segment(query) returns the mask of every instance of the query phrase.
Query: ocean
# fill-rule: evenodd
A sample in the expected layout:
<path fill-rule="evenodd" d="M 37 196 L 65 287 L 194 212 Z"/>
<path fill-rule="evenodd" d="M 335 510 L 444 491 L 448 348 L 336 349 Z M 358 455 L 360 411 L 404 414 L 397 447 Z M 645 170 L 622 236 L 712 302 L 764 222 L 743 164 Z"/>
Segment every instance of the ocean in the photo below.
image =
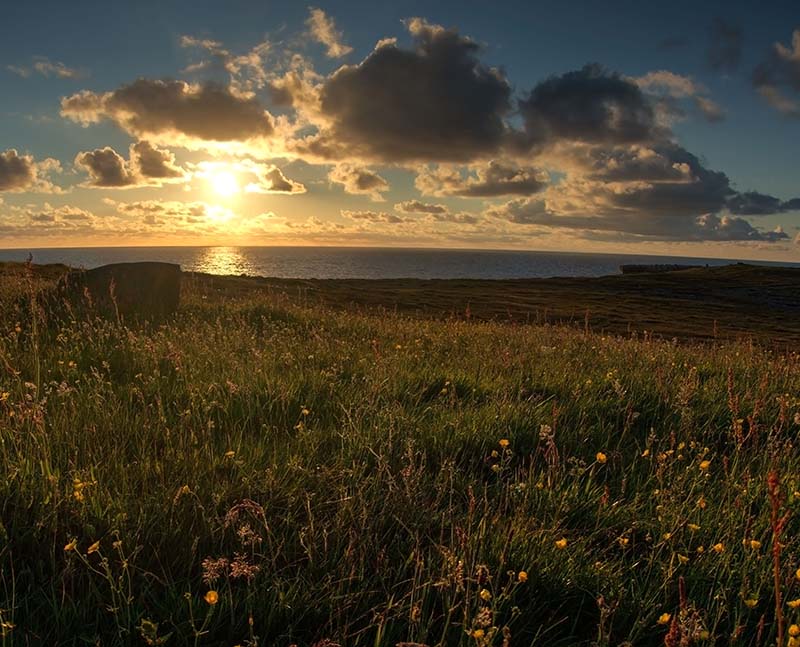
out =
<path fill-rule="evenodd" d="M 24 261 L 31 255 L 35 263 L 64 263 L 74 267 L 90 268 L 110 263 L 133 261 L 163 261 L 181 264 L 183 270 L 218 274 L 297 278 L 478 278 L 492 279 L 611 275 L 620 273 L 621 264 L 663 263 L 723 265 L 737 260 L 638 255 L 517 251 L 320 247 L 107 247 L 103 248 L 64 248 L 0 250 L 0 261 Z M 800 263 L 775 263 L 764 261 L 746 261 L 766 265 L 788 265 L 800 267 Z"/>

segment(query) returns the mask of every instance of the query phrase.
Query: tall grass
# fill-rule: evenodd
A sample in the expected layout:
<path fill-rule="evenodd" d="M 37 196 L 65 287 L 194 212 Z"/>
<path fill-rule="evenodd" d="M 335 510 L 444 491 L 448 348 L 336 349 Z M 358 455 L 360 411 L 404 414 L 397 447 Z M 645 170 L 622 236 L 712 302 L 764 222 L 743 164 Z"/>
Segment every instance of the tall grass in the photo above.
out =
<path fill-rule="evenodd" d="M 790 641 L 800 620 L 798 533 L 800 357 L 739 345 L 690 345 L 600 336 L 564 328 L 381 318 L 298 306 L 267 295 L 240 300 L 212 299 L 191 290 L 178 315 L 160 327 L 128 327 L 120 322 L 82 318 L 60 324 L 41 320 L 38 329 L 6 299 L 0 334 L 0 566 L 0 639 L 4 645 L 430 645 L 772 645 L 785 626 Z"/>

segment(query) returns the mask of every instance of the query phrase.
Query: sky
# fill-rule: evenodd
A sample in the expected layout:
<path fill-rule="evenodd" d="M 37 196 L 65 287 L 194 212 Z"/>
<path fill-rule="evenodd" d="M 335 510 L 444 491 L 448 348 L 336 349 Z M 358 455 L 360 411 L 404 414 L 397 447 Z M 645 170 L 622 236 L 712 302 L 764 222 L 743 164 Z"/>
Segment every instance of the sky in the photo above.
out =
<path fill-rule="evenodd" d="M 267 0 L 95 2 L 30 2 L 14 4 L 14 16 L 0 25 L 0 248 L 162 245 L 325 245 L 516 249 L 639 253 L 800 261 L 800 6 L 795 2 L 509 2 L 495 1 L 278 3 Z"/>

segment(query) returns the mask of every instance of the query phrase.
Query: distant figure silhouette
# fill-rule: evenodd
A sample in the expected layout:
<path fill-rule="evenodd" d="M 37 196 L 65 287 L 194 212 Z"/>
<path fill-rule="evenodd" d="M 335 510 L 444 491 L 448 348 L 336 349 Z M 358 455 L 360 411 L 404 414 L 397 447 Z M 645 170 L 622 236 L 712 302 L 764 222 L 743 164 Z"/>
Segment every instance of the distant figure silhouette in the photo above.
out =
<path fill-rule="evenodd" d="M 91 312 L 106 317 L 133 320 L 160 320 L 177 310 L 180 298 L 181 271 L 179 265 L 160 262 L 133 262 L 110 264 L 87 270 L 74 270 L 65 275 L 56 286 L 55 294 L 49 296 L 74 310 Z"/>

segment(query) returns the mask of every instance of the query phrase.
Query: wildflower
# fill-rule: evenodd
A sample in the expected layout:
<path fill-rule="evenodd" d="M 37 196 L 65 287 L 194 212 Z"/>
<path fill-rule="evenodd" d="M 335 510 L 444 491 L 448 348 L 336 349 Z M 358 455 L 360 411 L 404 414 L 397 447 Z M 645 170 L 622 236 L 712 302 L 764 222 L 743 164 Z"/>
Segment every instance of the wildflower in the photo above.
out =
<path fill-rule="evenodd" d="M 219 597 L 217 591 L 213 590 L 209 590 L 205 595 L 204 598 L 207 603 L 212 606 L 217 605 Z"/>
<path fill-rule="evenodd" d="M 510 442 L 508 439 L 504 438 L 499 441 L 499 445 L 503 448 L 507 448 L 509 446 Z"/>
<path fill-rule="evenodd" d="M 624 536 L 620 536 L 617 540 L 620 547 L 623 548 L 628 546 L 629 542 L 629 538 Z"/>
<path fill-rule="evenodd" d="M 710 460 L 702 460 L 699 464 L 700 469 L 704 471 L 708 470 L 710 466 L 711 462 Z"/>
<path fill-rule="evenodd" d="M 751 597 L 744 600 L 744 604 L 749 608 L 755 608 L 758 604 L 758 599 L 753 597 Z"/>
<path fill-rule="evenodd" d="M 499 452 L 498 454 L 497 450 L 492 450 L 491 455 L 492 458 L 498 458 L 499 456 Z"/>
<path fill-rule="evenodd" d="M 725 551 L 725 547 L 723 543 L 719 542 L 720 543 L 717 543 L 712 547 L 715 552 L 719 554 L 723 553 Z"/>
<path fill-rule="evenodd" d="M 665 612 L 660 615 L 658 619 L 658 624 L 665 625 L 669 623 L 672 617 L 670 613 Z"/>
<path fill-rule="evenodd" d="M 797 624 L 793 624 L 789 626 L 788 632 L 791 637 L 796 637 L 800 636 L 800 628 Z"/>
<path fill-rule="evenodd" d="M 523 583 L 527 582 L 528 578 L 528 576 L 527 572 L 523 570 L 518 573 L 517 578 L 518 582 Z"/>
<path fill-rule="evenodd" d="M 64 546 L 64 550 L 65 552 L 69 552 L 75 549 L 77 545 L 77 539 L 72 539 L 69 543 Z"/>
<path fill-rule="evenodd" d="M 485 634 L 484 630 L 482 629 L 476 629 L 472 631 L 472 637 L 477 639 L 479 640 L 483 638 Z"/>
<path fill-rule="evenodd" d="M 705 550 L 703 545 L 701 545 L 697 547 L 696 552 L 699 554 L 703 554 Z"/>
<path fill-rule="evenodd" d="M 491 467 L 492 471 L 493 471 L 496 473 L 500 471 L 500 465 L 496 464 L 493 464 Z"/>
<path fill-rule="evenodd" d="M 670 532 L 667 532 L 663 534 L 663 540 L 668 541 L 670 540 L 672 535 Z"/>
<path fill-rule="evenodd" d="M 307 416 L 310 414 L 310 410 L 305 407 L 304 406 L 301 410 L 301 415 L 306 416 Z"/>
<path fill-rule="evenodd" d="M 99 540 L 90 545 L 87 550 L 87 554 L 91 554 L 99 551 L 100 546 L 100 542 Z"/>
<path fill-rule="evenodd" d="M 749 542 L 750 547 L 754 550 L 756 550 L 760 549 L 762 545 L 760 541 L 753 539 L 752 538 Z"/>
<path fill-rule="evenodd" d="M 787 604 L 790 608 L 795 609 L 800 607 L 800 598 L 798 598 L 788 601 L 787 600 Z"/>
<path fill-rule="evenodd" d="M 705 499 L 702 495 L 698 500 L 697 502 L 697 506 L 701 509 L 705 509 L 707 504 Z"/>
<path fill-rule="evenodd" d="M 679 563 L 684 564 L 688 563 L 689 561 L 689 557 L 681 554 L 677 555 Z"/>
<path fill-rule="evenodd" d="M 690 523 L 686 525 L 688 529 L 694 532 L 700 530 L 701 526 L 697 524 L 691 523 Z"/>
<path fill-rule="evenodd" d="M 561 549 L 559 550 L 566 548 L 568 543 L 567 539 L 562 537 L 561 539 L 555 541 L 555 544 L 556 548 Z"/>
<path fill-rule="evenodd" d="M 230 459 L 234 457 L 235 456 L 235 452 L 232 450 L 228 450 L 230 451 L 226 451 L 224 455 L 225 458 Z"/>
<path fill-rule="evenodd" d="M 492 599 L 492 595 L 490 591 L 489 590 L 485 588 L 481 590 L 479 595 L 481 599 L 487 602 L 491 600 Z"/>
<path fill-rule="evenodd" d="M 603 464 L 607 462 L 607 455 L 602 452 L 598 452 L 596 455 L 596 461 L 601 464 Z"/>

